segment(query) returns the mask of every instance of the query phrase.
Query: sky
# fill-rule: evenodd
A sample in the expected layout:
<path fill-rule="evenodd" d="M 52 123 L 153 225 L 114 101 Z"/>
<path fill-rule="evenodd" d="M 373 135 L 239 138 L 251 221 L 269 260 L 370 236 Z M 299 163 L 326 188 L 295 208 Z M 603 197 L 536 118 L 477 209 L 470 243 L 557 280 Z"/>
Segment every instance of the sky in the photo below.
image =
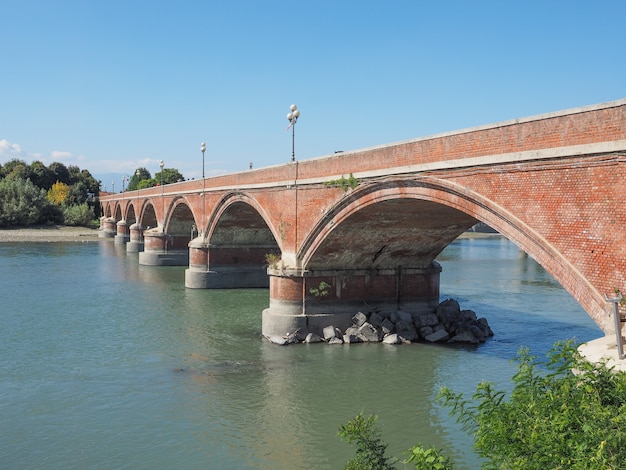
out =
<path fill-rule="evenodd" d="M 302 160 L 482 125 L 626 98 L 626 38 L 623 27 L 626 0 L 429 0 L 320 0 L 310 1 L 238 0 L 0 0 L 0 164 L 17 157 L 26 161 L 59 162 L 89 170 L 102 184 L 102 189 L 121 188 L 122 178 L 143 166 L 155 175 L 160 160 L 189 179 L 202 177 L 201 142 L 206 142 L 205 176 L 290 163 L 293 135 L 286 116 L 292 103 L 302 112 L 295 128 L 295 159 Z"/>

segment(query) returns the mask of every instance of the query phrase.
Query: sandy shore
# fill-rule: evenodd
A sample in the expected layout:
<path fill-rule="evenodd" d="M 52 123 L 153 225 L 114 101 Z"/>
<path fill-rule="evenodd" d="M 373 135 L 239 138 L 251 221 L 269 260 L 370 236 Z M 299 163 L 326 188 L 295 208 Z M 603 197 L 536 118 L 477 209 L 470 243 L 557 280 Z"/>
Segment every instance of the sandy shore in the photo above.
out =
<path fill-rule="evenodd" d="M 0 229 L 0 243 L 5 242 L 87 242 L 98 241 L 98 230 L 82 227 L 77 227 L 57 226 L 53 225 L 51 226 L 43 226 L 23 228 L 8 228 Z"/>

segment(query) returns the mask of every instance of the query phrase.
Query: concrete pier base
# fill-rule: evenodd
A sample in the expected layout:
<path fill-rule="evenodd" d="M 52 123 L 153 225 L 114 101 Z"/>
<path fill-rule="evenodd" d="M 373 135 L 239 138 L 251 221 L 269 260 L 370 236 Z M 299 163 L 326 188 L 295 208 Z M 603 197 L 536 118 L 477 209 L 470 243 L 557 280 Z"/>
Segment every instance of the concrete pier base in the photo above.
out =
<path fill-rule="evenodd" d="M 269 288 L 269 278 L 266 270 L 255 257 L 247 258 L 244 251 L 237 252 L 235 256 L 231 256 L 230 259 L 237 259 L 240 263 L 235 264 L 227 262 L 228 257 L 220 256 L 225 250 L 210 245 L 201 235 L 189 242 L 189 267 L 185 272 L 185 287 L 189 288 L 204 289 L 256 288 Z M 219 259 L 215 268 L 209 266 L 209 259 Z"/>
<path fill-rule="evenodd" d="M 358 312 L 391 312 L 397 310 L 403 310 L 413 313 L 431 313 L 439 303 L 439 278 L 442 266 L 435 262 L 430 266 L 423 268 L 406 268 L 371 270 L 355 270 L 291 271 L 267 270 L 270 277 L 270 305 L 262 313 L 262 332 L 263 336 L 285 335 L 299 330 L 321 334 L 324 327 L 331 325 L 344 330 L 351 324 L 353 316 Z"/>
<path fill-rule="evenodd" d="M 164 251 L 145 250 L 139 253 L 139 264 L 149 266 L 184 266 L 188 264 L 188 252 L 185 250 L 171 250 L 166 252 Z"/>
<path fill-rule="evenodd" d="M 252 267 L 248 269 L 235 268 L 231 269 L 221 267 L 219 271 L 201 271 L 190 268 L 185 271 L 185 287 L 189 288 L 206 289 L 256 288 L 269 288 L 269 278 L 265 269 Z"/>
<path fill-rule="evenodd" d="M 139 264 L 151 266 L 184 266 L 189 264 L 189 250 L 185 249 L 168 249 L 168 243 L 171 237 L 158 229 L 146 230 L 144 233 L 144 251 L 139 253 Z"/>
<path fill-rule="evenodd" d="M 115 238 L 117 231 L 115 219 L 111 218 L 102 217 L 100 221 L 100 228 L 98 234 L 98 238 L 108 239 L 109 238 Z"/>
<path fill-rule="evenodd" d="M 139 223 L 134 223 L 129 227 L 130 231 L 130 239 L 126 245 L 127 251 L 133 253 L 140 252 L 144 250 L 143 234 L 143 228 Z"/>
<path fill-rule="evenodd" d="M 124 244 L 128 242 L 130 238 L 128 231 L 128 223 L 124 220 L 120 220 L 116 225 L 116 234 L 114 238 L 114 244 Z"/>

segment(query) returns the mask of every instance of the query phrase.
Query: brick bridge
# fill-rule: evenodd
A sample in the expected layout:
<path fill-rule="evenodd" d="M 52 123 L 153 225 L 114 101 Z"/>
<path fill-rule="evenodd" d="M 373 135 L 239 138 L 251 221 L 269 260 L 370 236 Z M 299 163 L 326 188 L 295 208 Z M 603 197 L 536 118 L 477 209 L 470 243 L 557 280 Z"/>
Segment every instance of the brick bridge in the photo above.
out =
<path fill-rule="evenodd" d="M 263 312 L 262 328 L 265 335 L 282 334 L 300 328 L 318 329 L 331 323 L 341 328 L 359 310 L 374 308 L 419 311 L 433 308 L 439 302 L 439 279 L 441 268 L 434 258 L 450 243 L 479 220 L 494 228 L 539 262 L 578 302 L 606 333 L 614 331 L 611 306 L 604 297 L 616 288 L 626 289 L 626 187 L 624 177 L 626 157 L 626 99 L 618 101 L 562 111 L 276 166 L 102 197 L 101 237 L 111 237 L 131 251 L 138 251 L 141 265 L 186 265 L 185 286 L 191 288 L 269 287 L 269 308 Z"/>

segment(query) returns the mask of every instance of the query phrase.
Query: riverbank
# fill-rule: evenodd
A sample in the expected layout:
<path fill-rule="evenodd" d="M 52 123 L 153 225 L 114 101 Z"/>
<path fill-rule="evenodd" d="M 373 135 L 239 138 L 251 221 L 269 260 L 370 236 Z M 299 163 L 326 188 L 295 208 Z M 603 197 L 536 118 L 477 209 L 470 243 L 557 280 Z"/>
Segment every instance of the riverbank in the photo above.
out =
<path fill-rule="evenodd" d="M 64 226 L 60 225 L 53 225 L 49 226 L 45 226 L 9 228 L 0 228 L 0 243 L 5 242 L 77 242 L 98 241 L 98 230 L 93 228 Z M 498 233 L 468 232 L 460 234 L 459 238 L 495 238 L 502 236 Z"/>
<path fill-rule="evenodd" d="M 84 227 L 73 227 L 58 225 L 51 225 L 49 226 L 39 226 L 23 228 L 6 228 L 0 229 L 0 243 L 5 242 L 89 242 L 98 240 L 98 230 Z"/>

